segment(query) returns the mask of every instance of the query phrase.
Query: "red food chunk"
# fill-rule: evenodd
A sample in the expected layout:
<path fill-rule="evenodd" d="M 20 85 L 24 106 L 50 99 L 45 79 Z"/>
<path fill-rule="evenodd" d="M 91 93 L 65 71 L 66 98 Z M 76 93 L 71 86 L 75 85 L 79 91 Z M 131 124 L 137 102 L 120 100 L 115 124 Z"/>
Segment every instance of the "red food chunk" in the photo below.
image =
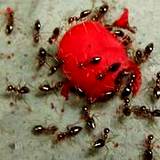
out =
<path fill-rule="evenodd" d="M 110 91 L 114 91 L 115 87 L 115 79 L 120 71 L 127 69 L 135 73 L 136 77 L 135 83 L 133 87 L 133 93 L 136 94 L 140 88 L 141 82 L 141 74 L 139 69 L 137 65 L 128 58 L 125 48 L 104 26 L 98 22 L 86 21 L 76 25 L 67 31 L 63 37 L 59 44 L 59 50 L 57 55 L 59 59 L 60 59 L 64 62 L 62 66 L 62 70 L 64 74 L 69 81 L 70 84 L 67 86 L 74 86 L 82 89 L 85 93 L 87 97 L 94 101 L 99 97 L 100 97 L 106 92 Z M 106 72 L 108 67 L 115 63 L 119 63 L 121 64 L 117 71 L 113 72 Z M 92 64 L 88 62 L 94 57 L 101 57 L 101 61 L 96 64 Z M 105 76 L 102 80 L 97 80 L 97 75 L 105 71 Z M 86 63 L 88 64 L 80 68 L 80 64 Z M 63 91 L 63 95 L 68 96 L 64 93 Z M 65 89 L 66 92 L 66 86 Z"/>

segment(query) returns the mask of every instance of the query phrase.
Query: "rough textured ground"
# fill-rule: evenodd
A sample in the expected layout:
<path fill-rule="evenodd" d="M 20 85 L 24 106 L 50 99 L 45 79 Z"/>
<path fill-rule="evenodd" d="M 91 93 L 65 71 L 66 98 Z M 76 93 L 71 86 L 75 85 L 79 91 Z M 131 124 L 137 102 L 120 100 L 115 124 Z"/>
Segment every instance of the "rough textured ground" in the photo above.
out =
<path fill-rule="evenodd" d="M 67 16 L 76 15 L 81 11 L 92 7 L 91 0 L 22 0 L 0 0 L 0 10 L 8 6 L 12 6 L 15 10 L 15 30 L 11 36 L 6 36 L 4 32 L 5 20 L 4 16 L 0 14 L 0 156 L 0 160 L 64 160 L 68 159 L 73 160 L 82 160 L 86 159 L 91 160 L 137 160 L 142 159 L 143 147 L 143 141 L 146 136 L 152 132 L 155 136 L 155 145 L 159 144 L 159 134 L 160 120 L 157 119 L 157 123 L 151 124 L 144 120 L 139 120 L 132 116 L 128 118 L 122 123 L 119 122 L 116 113 L 116 109 L 121 104 L 120 100 L 116 98 L 107 103 L 96 105 L 92 110 L 96 117 L 97 127 L 93 134 L 89 134 L 85 131 L 81 132 L 77 137 L 66 141 L 56 145 L 52 145 L 52 137 L 46 136 L 38 137 L 31 135 L 31 130 L 34 125 L 40 124 L 45 125 L 56 124 L 61 130 L 65 129 L 66 125 L 78 122 L 79 125 L 85 125 L 79 119 L 80 108 L 83 104 L 83 101 L 72 95 L 69 101 L 66 102 L 63 97 L 58 94 L 53 94 L 42 97 L 37 97 L 37 88 L 39 84 L 45 81 L 57 81 L 61 76 L 57 73 L 51 78 L 47 77 L 47 68 L 43 68 L 38 74 L 35 68 L 35 58 L 39 47 L 42 46 L 46 48 L 49 46 L 46 42 L 47 38 L 51 33 L 53 28 L 60 25 L 65 28 L 65 23 Z M 160 38 L 159 27 L 160 23 L 159 19 L 160 15 L 160 0 L 136 0 L 132 1 L 126 0 L 108 0 L 111 7 L 108 17 L 116 18 L 121 12 L 124 7 L 128 7 L 130 11 L 130 23 L 138 28 L 135 38 L 135 47 L 143 47 L 150 42 L 154 42 L 155 46 L 153 54 L 149 61 L 142 66 L 143 84 L 140 93 L 132 101 L 133 104 L 141 104 L 151 106 L 159 107 L 159 101 L 154 104 L 150 101 L 149 93 L 152 89 L 150 84 L 156 72 L 160 70 L 160 45 L 159 47 Z M 7 84 L 6 77 L 8 78 L 10 83 L 17 84 L 21 81 L 21 85 L 25 83 L 31 88 L 31 93 L 24 98 L 26 103 L 22 100 L 17 102 L 15 107 L 9 105 L 12 99 L 4 96 Z M 94 154 L 89 154 L 88 150 L 96 136 L 102 131 L 104 127 L 110 127 L 112 139 L 110 143 L 105 147 Z M 36 19 L 40 19 L 42 26 L 42 35 L 40 43 L 37 47 L 33 46 L 32 41 L 32 27 Z M 154 150 L 155 159 L 160 159 L 159 153 L 160 149 L 156 148 Z M 95 6 L 99 6 L 102 2 L 97 0 Z M 12 54 L 14 52 L 14 56 L 7 60 L 7 56 Z M 55 104 L 55 109 L 51 109 L 51 102 Z M 113 143 L 118 143 L 119 145 L 116 149 Z M 63 107 L 65 108 L 64 113 L 60 112 Z M 7 44 L 8 41 L 12 41 L 10 45 Z M 49 49 L 54 51 L 54 46 Z M 31 107 L 32 112 L 27 109 Z"/>

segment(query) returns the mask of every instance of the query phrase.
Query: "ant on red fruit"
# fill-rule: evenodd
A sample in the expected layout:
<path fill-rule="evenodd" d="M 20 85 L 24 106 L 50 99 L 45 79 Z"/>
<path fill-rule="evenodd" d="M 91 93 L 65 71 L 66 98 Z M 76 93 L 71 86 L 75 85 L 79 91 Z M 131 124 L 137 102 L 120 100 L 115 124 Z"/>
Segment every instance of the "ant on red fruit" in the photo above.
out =
<path fill-rule="evenodd" d="M 14 28 L 14 10 L 12 8 L 8 7 L 7 6 L 6 10 L 7 24 L 5 29 L 5 33 L 8 35 L 11 34 Z"/>

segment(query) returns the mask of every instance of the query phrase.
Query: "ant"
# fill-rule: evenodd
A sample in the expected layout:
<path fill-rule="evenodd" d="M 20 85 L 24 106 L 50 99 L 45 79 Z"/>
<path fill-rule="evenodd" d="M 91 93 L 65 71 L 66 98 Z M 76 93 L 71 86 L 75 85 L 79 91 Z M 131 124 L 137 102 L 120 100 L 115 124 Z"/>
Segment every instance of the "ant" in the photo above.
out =
<path fill-rule="evenodd" d="M 134 114 L 135 115 L 138 117 L 141 117 L 142 118 L 154 120 L 155 117 L 160 117 L 160 110 L 159 109 L 151 110 L 145 106 L 133 106 L 131 110 Z"/>
<path fill-rule="evenodd" d="M 53 59 L 55 59 L 55 63 L 57 64 L 53 65 L 52 64 L 49 68 L 49 71 L 48 76 L 50 76 L 54 74 L 60 67 L 63 63 L 63 61 L 56 58 Z"/>
<path fill-rule="evenodd" d="M 127 46 L 132 43 L 132 41 L 131 37 L 127 34 L 126 34 L 121 30 L 115 30 L 114 33 L 115 36 L 118 37 L 118 38 L 124 46 Z"/>
<path fill-rule="evenodd" d="M 58 82 L 53 86 L 48 85 L 50 84 L 44 84 L 39 86 L 39 90 L 44 93 L 50 93 L 52 91 L 56 91 L 60 89 L 62 87 L 63 83 L 64 82 Z"/>
<path fill-rule="evenodd" d="M 80 97 L 85 97 L 85 92 L 80 88 L 75 87 L 71 87 L 70 90 L 71 92 L 79 96 Z"/>
<path fill-rule="evenodd" d="M 92 11 L 88 9 L 86 10 L 85 10 L 81 12 L 79 17 L 75 16 L 69 17 L 68 20 L 68 24 L 70 24 L 74 22 L 78 22 L 78 21 L 83 19 L 90 15 L 92 12 Z"/>
<path fill-rule="evenodd" d="M 33 34 L 33 39 L 34 43 L 38 43 L 39 42 L 40 34 L 41 24 L 39 20 L 36 20 L 34 25 Z"/>
<path fill-rule="evenodd" d="M 60 132 L 57 136 L 57 141 L 61 141 L 67 138 L 73 137 L 77 135 L 82 129 L 82 127 L 78 126 L 75 126 L 71 127 L 67 127 L 67 131 L 63 132 Z"/>
<path fill-rule="evenodd" d="M 71 17 L 69 17 L 68 20 L 68 24 L 70 24 L 74 22 L 77 22 L 79 18 L 75 16 Z"/>
<path fill-rule="evenodd" d="M 115 63 L 114 63 L 111 65 L 106 69 L 102 72 L 97 75 L 97 80 L 103 80 L 105 77 L 107 73 L 113 73 L 117 72 L 121 65 L 121 63 L 117 63 L 119 62 Z"/>
<path fill-rule="evenodd" d="M 108 139 L 108 134 L 110 133 L 110 129 L 108 128 L 104 128 L 103 133 L 101 138 L 100 138 L 94 142 L 93 147 L 94 148 L 96 149 L 97 147 L 97 149 L 100 148 L 104 147 L 107 139 Z"/>
<path fill-rule="evenodd" d="M 50 37 L 49 37 L 48 41 L 50 44 L 54 44 L 52 43 L 55 42 L 57 40 L 60 33 L 60 29 L 61 28 L 57 27 L 53 30 L 52 36 Z"/>
<path fill-rule="evenodd" d="M 49 55 L 46 50 L 42 47 L 39 48 L 41 49 L 39 49 L 37 57 L 38 63 L 37 69 L 39 70 L 40 68 L 46 64 L 47 56 L 49 56 Z"/>
<path fill-rule="evenodd" d="M 14 12 L 12 8 L 8 7 L 6 9 L 7 23 L 5 30 L 5 32 L 7 35 L 11 34 L 14 28 Z"/>
<path fill-rule="evenodd" d="M 156 99 L 159 99 L 160 97 L 160 72 L 158 72 L 156 76 L 157 80 L 156 78 L 156 85 L 153 90 L 153 94 Z"/>
<path fill-rule="evenodd" d="M 132 110 L 129 104 L 130 103 L 130 99 L 129 98 L 125 98 L 124 101 L 124 105 L 123 103 L 122 108 L 123 106 L 122 111 L 125 116 L 130 116 L 132 112 Z"/>
<path fill-rule="evenodd" d="M 19 86 L 14 86 L 10 84 L 10 85 L 7 86 L 6 90 L 9 94 L 13 94 L 16 99 L 17 96 L 18 99 L 22 98 L 22 96 L 29 93 L 30 91 L 30 90 L 27 86 L 23 85 L 25 86 L 21 86 L 17 85 Z"/>
<path fill-rule="evenodd" d="M 82 109 L 82 113 L 81 111 L 82 115 L 82 119 L 84 119 L 85 120 L 87 129 L 95 129 L 96 128 L 96 124 L 94 119 L 93 116 L 90 116 L 90 106 L 86 106 L 88 105 L 84 106 Z"/>
<path fill-rule="evenodd" d="M 121 94 L 121 98 L 124 99 L 124 98 L 129 96 L 132 92 L 132 88 L 134 84 L 134 81 L 136 77 L 135 74 L 131 73 L 130 77 L 125 88 L 122 90 Z"/>
<path fill-rule="evenodd" d="M 146 160 L 153 160 L 153 153 L 152 148 L 153 150 L 153 145 L 152 141 L 154 138 L 155 137 L 151 134 L 152 135 L 148 135 L 148 136 L 145 140 L 145 144 L 144 144 L 146 149 L 145 150 L 143 155 L 143 159 Z"/>
<path fill-rule="evenodd" d="M 79 19 L 83 19 L 91 14 L 92 12 L 92 11 L 88 9 L 83 11 L 80 13 Z"/>
<path fill-rule="evenodd" d="M 138 49 L 135 54 L 134 59 L 136 63 L 140 65 L 141 64 L 147 61 L 154 48 L 154 44 L 153 43 L 149 43 L 145 48 L 143 51 Z"/>
<path fill-rule="evenodd" d="M 86 61 L 79 64 L 80 67 L 83 68 L 81 67 L 86 67 L 88 65 L 93 64 L 94 65 L 99 64 L 102 58 L 98 56 L 94 56 L 96 57 L 93 57 Z"/>
<path fill-rule="evenodd" d="M 132 92 L 132 90 L 136 76 L 131 72 L 126 71 L 128 70 L 123 70 L 120 72 L 119 73 L 116 79 L 115 80 L 115 84 L 117 85 L 117 89 L 115 90 L 119 91 L 122 90 L 121 93 L 121 97 L 120 95 L 121 99 L 123 99 L 129 97 Z M 122 87 L 125 83 L 126 85 L 124 88 Z"/>
<path fill-rule="evenodd" d="M 107 4 L 105 4 L 101 6 L 100 7 L 96 14 L 94 14 L 91 18 L 92 21 L 99 21 L 101 19 L 103 19 L 101 18 L 105 16 L 104 15 L 108 12 L 108 8 L 109 8 Z"/>
<path fill-rule="evenodd" d="M 53 125 L 54 126 L 44 127 L 41 125 L 37 125 L 33 127 L 32 132 L 33 135 L 38 135 L 36 136 L 43 135 L 52 135 L 59 129 L 57 127 Z"/>
<path fill-rule="evenodd" d="M 105 102 L 113 98 L 116 94 L 117 93 L 113 90 L 109 91 L 108 91 L 101 95 L 101 96 L 97 98 L 97 101 L 101 102 Z"/>

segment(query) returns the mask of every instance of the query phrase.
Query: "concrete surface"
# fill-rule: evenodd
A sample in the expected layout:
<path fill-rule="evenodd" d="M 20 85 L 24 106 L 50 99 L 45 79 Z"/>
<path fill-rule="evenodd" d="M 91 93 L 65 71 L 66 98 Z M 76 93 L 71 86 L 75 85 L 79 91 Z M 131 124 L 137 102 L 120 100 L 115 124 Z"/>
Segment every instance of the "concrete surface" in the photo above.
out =
<path fill-rule="evenodd" d="M 36 96 L 39 84 L 45 81 L 52 81 L 56 82 L 61 76 L 57 73 L 52 77 L 47 77 L 47 67 L 37 73 L 35 66 L 35 58 L 39 47 L 42 46 L 46 48 L 49 46 L 46 42 L 54 27 L 61 26 L 65 28 L 66 18 L 72 15 L 75 15 L 84 10 L 92 7 L 92 1 L 88 0 L 12 0 L 0 0 L 0 9 L 2 10 L 8 6 L 15 8 L 15 27 L 14 32 L 9 36 L 5 36 L 4 29 L 6 23 L 4 14 L 0 12 L 0 160 L 82 160 L 86 159 L 91 160 L 137 160 L 142 159 L 143 149 L 143 141 L 146 136 L 152 132 L 155 136 L 155 145 L 159 144 L 160 119 L 156 119 L 157 123 L 151 124 L 147 121 L 138 119 L 132 116 L 127 118 L 123 123 L 119 123 L 116 113 L 116 109 L 121 104 L 120 100 L 116 98 L 107 103 L 101 104 L 97 104 L 92 110 L 97 116 L 96 120 L 97 126 L 96 130 L 91 135 L 85 131 L 81 132 L 77 137 L 65 141 L 59 144 L 52 144 L 53 136 L 43 136 L 37 137 L 31 134 L 32 127 L 37 124 L 48 125 L 54 124 L 58 126 L 60 130 L 64 130 L 68 124 L 78 123 L 80 125 L 85 125 L 79 119 L 80 108 L 84 102 L 72 95 L 69 101 L 66 102 L 60 94 L 53 94 L 42 97 Z M 160 23 L 159 19 L 160 15 L 160 0 L 107 0 L 111 7 L 109 14 L 109 21 L 114 18 L 118 17 L 124 7 L 129 8 L 130 14 L 130 23 L 138 28 L 137 34 L 135 36 L 135 41 L 134 46 L 143 48 L 148 42 L 154 42 L 155 48 L 153 53 L 148 62 L 141 66 L 143 78 L 143 84 L 138 96 L 133 99 L 131 103 L 157 107 L 159 107 L 159 101 L 153 104 L 150 100 L 149 96 L 152 89 L 150 83 L 155 75 L 160 69 L 160 36 L 159 27 Z M 31 88 L 31 93 L 25 96 L 24 100 L 17 101 L 16 105 L 12 106 L 8 105 L 14 99 L 4 96 L 6 87 L 9 83 L 18 85 L 21 81 L 21 85 L 25 83 Z M 89 154 L 89 149 L 91 145 L 96 138 L 96 135 L 100 134 L 104 127 L 109 127 L 111 130 L 111 142 L 107 143 L 105 147 L 93 154 Z M 32 27 L 36 19 L 40 19 L 42 25 L 40 45 L 33 47 L 32 40 Z M 156 160 L 160 160 L 160 149 L 154 147 L 154 155 Z M 95 7 L 99 6 L 101 1 L 96 0 Z M 55 104 L 55 109 L 52 109 L 50 104 L 51 102 Z M 114 146 L 115 142 L 120 145 L 116 148 Z M 64 106 L 64 113 L 60 112 Z M 6 81 L 6 76 L 9 80 L 9 82 Z M 11 41 L 10 45 L 6 42 Z M 11 55 L 10 59 L 6 58 Z M 50 50 L 54 50 L 53 46 Z M 12 52 L 15 55 L 12 57 Z"/>

